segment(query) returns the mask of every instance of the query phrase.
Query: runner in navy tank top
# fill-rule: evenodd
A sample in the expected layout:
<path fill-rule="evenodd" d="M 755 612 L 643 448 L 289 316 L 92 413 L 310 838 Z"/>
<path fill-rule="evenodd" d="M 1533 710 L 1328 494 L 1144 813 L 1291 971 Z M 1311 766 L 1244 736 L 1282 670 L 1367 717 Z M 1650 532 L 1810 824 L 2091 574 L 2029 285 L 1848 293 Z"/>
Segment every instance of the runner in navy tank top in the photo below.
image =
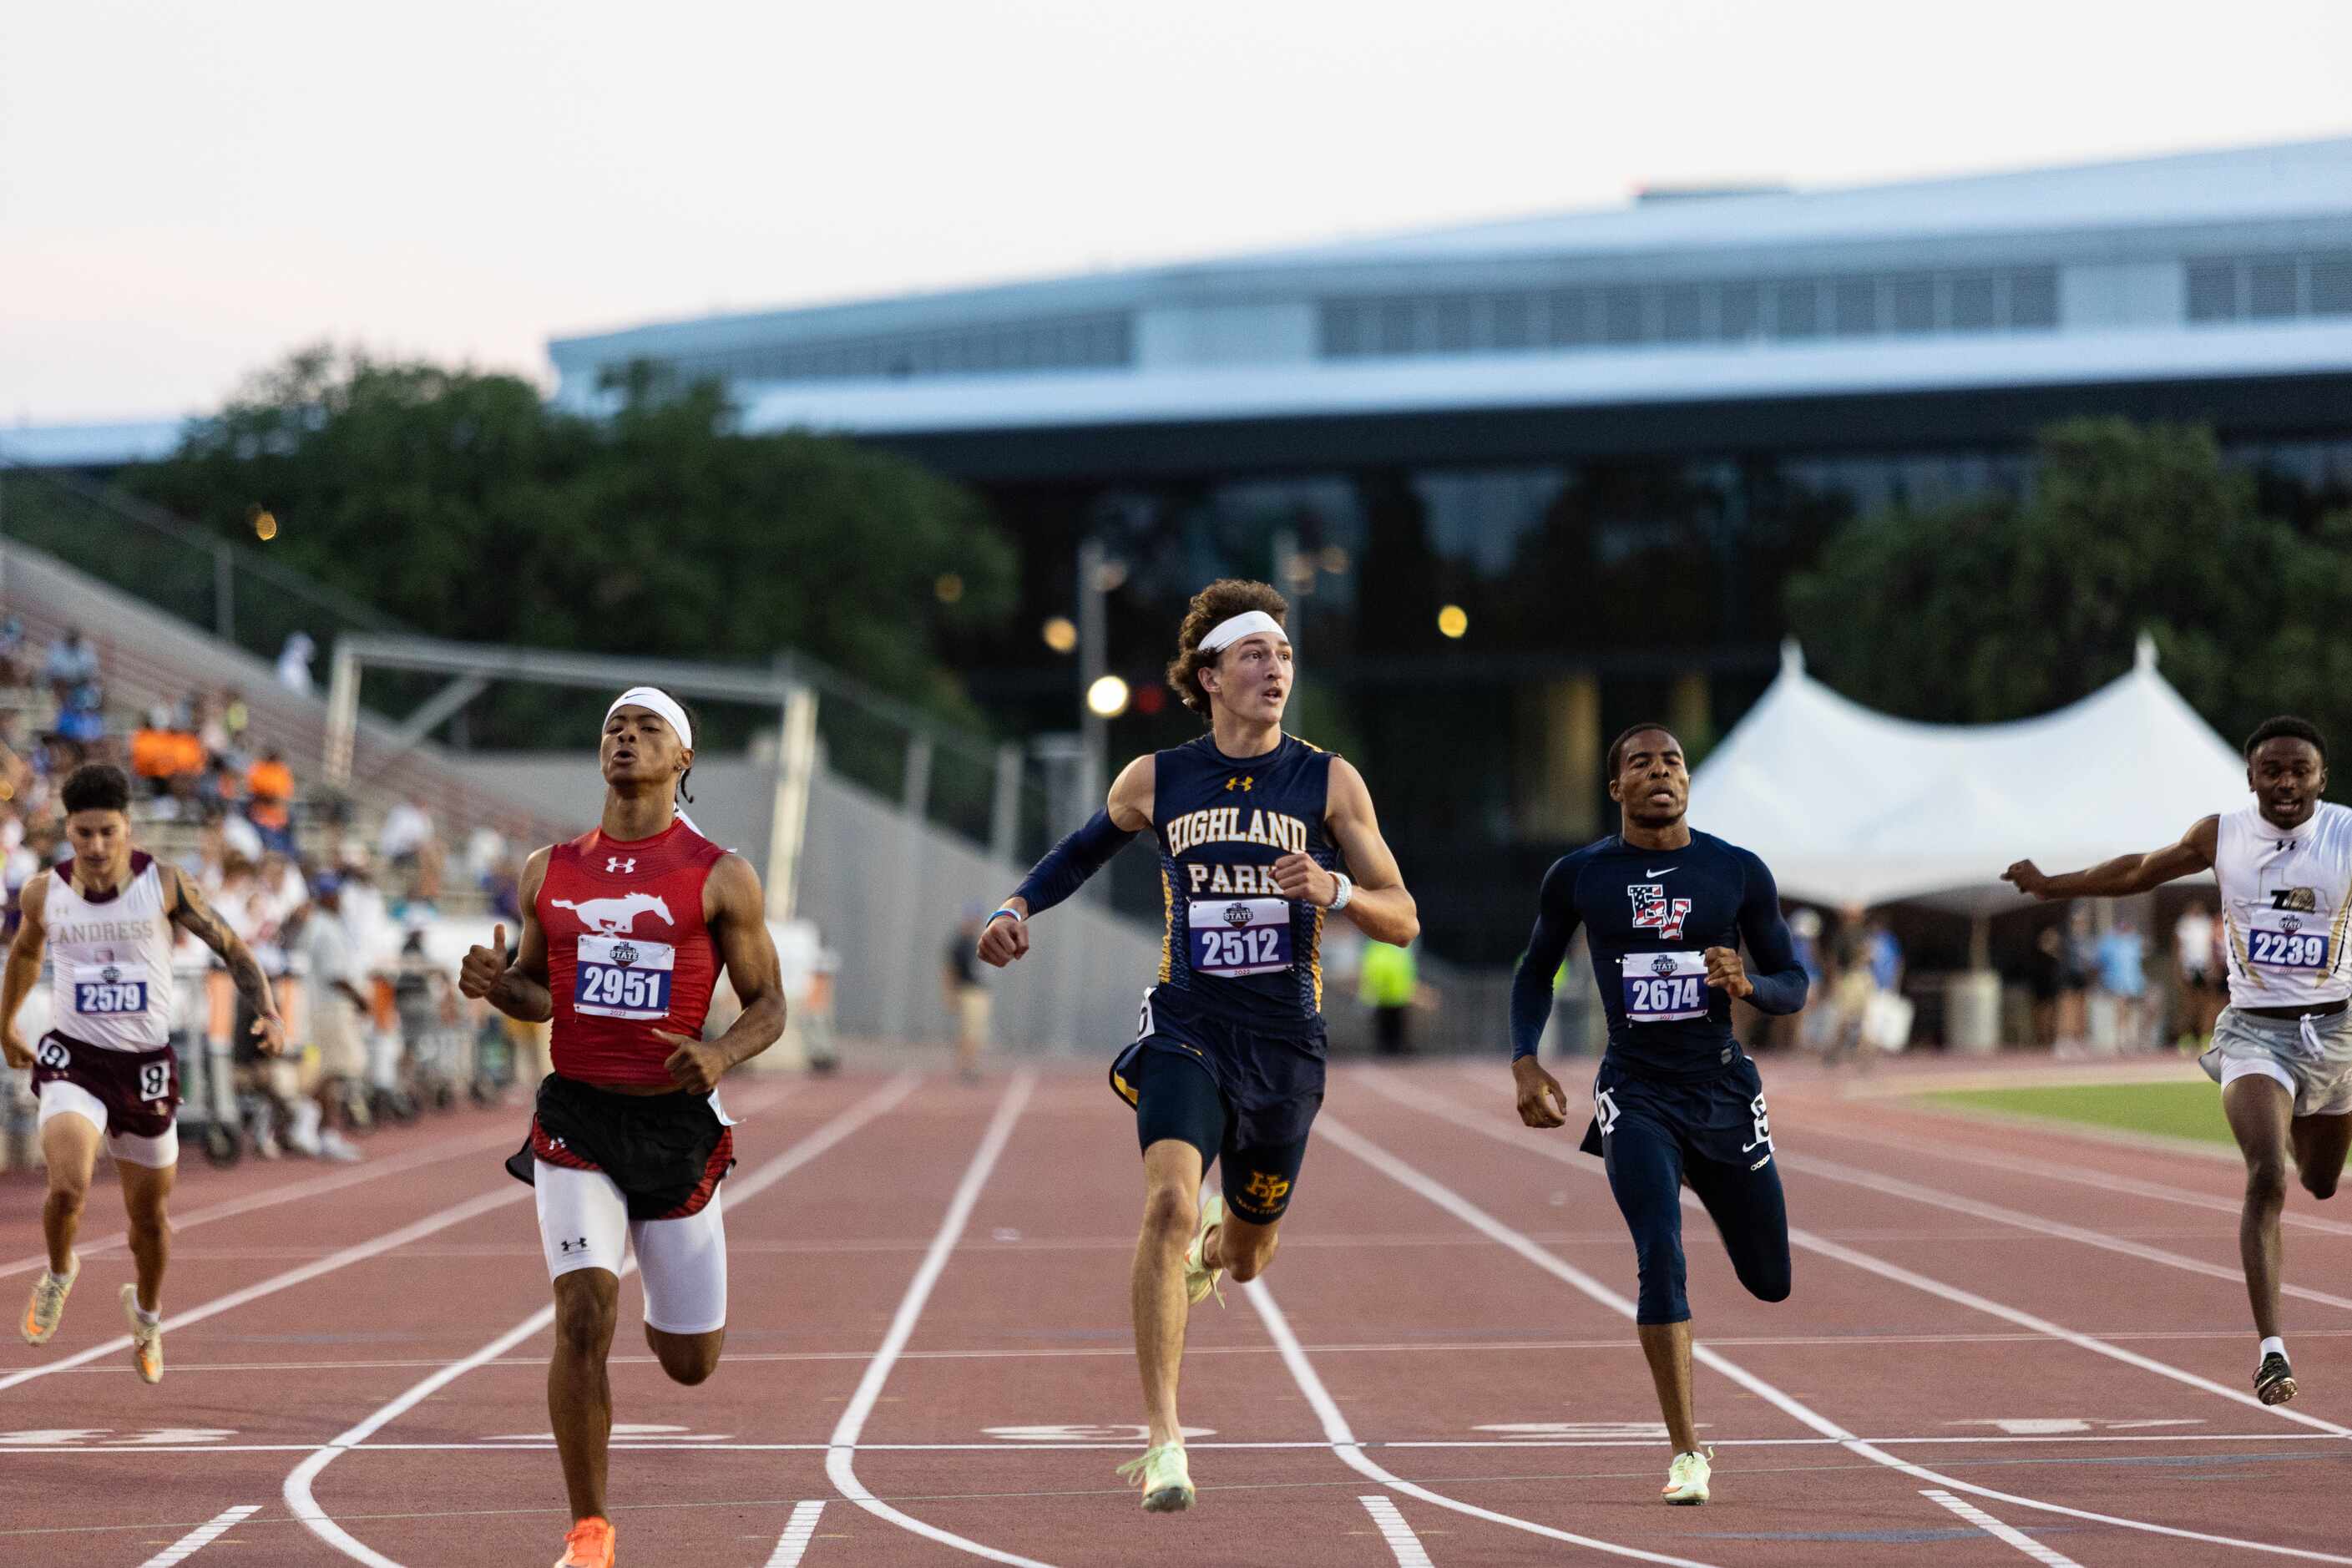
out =
<path fill-rule="evenodd" d="M 1642 724 L 1622 733 L 1609 750 L 1610 795 L 1621 805 L 1622 831 L 1559 860 L 1544 879 L 1538 919 L 1513 984 L 1510 1018 L 1517 1112 L 1528 1127 L 1555 1128 L 1567 1122 L 1566 1093 L 1535 1055 L 1570 938 L 1582 925 L 1609 1022 L 1609 1044 L 1594 1082 L 1594 1113 L 1581 1148 L 1603 1158 L 1612 1190 L 1634 1239 L 1639 1281 L 1636 1324 L 1675 1451 L 1664 1495 L 1668 1503 L 1703 1504 L 1709 1496 L 1711 1453 L 1698 1449 L 1692 1407 L 1690 1311 L 1684 1292 L 1680 1188 L 1686 1182 L 1716 1223 L 1742 1285 L 1761 1300 L 1785 1300 L 1791 1286 L 1788 1225 L 1760 1079 L 1731 1031 L 1731 998 L 1741 997 L 1769 1015 L 1801 1008 L 1807 987 L 1769 872 L 1756 855 L 1686 826 L 1688 779 L 1681 745 L 1663 726 Z"/>
<path fill-rule="evenodd" d="M 1135 1110 L 1146 1184 L 1143 1228 L 1132 1267 L 1131 1295 L 1149 1431 L 1146 1455 L 1119 1468 L 1141 1485 L 1146 1510 L 1180 1511 L 1194 1499 L 1175 1405 L 1186 1318 L 1225 1272 L 1247 1281 L 1270 1263 L 1324 1090 L 1321 941 L 1329 915 L 1342 911 L 1370 939 L 1403 945 L 1418 935 L 1418 916 L 1379 827 L 1362 776 L 1343 760 L 1284 733 L 1280 725 L 1295 674 L 1284 600 L 1269 584 L 1223 579 L 1192 598 L 1169 678 L 1186 705 L 1210 719 L 1207 736 L 1131 762 L 1113 783 L 1106 810 L 1050 851 L 982 931 L 980 957 L 1001 967 L 1029 951 L 1031 919 L 1069 895 L 1136 834 L 1150 828 L 1160 847 L 1164 925 L 1161 957 L 1140 1009 L 1136 1037 L 1111 1067 L 1111 1088 Z M 1222 1195 L 1198 1196 L 1210 1163 L 1220 1165 Z"/>
<path fill-rule="evenodd" d="M 547 1389 L 550 1413 L 574 1522 L 555 1568 L 613 1568 L 615 1539 L 604 1497 L 613 1407 L 605 1364 L 617 1318 L 618 1280 L 625 1251 L 635 1249 L 644 1289 L 646 1339 L 666 1373 L 681 1384 L 699 1384 L 717 1368 L 726 1332 L 726 1255 L 719 1184 L 733 1161 L 732 1130 L 715 1092 L 722 1076 L 775 1042 L 786 1013 L 759 878 L 746 861 L 701 837 L 676 804 L 693 763 L 692 720 L 667 693 L 642 686 L 625 692 L 609 707 L 598 756 L 607 792 L 598 829 L 532 855 L 521 877 L 519 946 L 509 954 L 503 927 L 464 959 L 459 989 L 522 1021 L 552 1021 L 551 1072 L 539 1087 L 530 1134 L 507 1168 L 534 1186 L 542 1247 L 554 1294 L 554 1347 Z M 715 1040 L 699 1037 L 711 992 L 722 966 L 744 1010 Z"/>

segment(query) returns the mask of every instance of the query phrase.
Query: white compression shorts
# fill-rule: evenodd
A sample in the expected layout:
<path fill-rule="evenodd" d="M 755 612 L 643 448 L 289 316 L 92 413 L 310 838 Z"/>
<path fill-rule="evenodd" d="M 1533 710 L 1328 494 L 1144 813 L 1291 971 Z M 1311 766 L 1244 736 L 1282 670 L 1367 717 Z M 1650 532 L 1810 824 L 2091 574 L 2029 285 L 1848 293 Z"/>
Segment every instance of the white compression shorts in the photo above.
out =
<path fill-rule="evenodd" d="M 543 1251 L 551 1279 L 581 1268 L 600 1268 L 619 1276 L 628 1247 L 635 1247 L 642 1278 L 646 1325 L 670 1334 L 699 1334 L 723 1328 L 727 1318 L 727 1263 L 720 1187 L 697 1215 L 675 1220 L 631 1220 L 624 1194 L 605 1173 L 534 1162 L 534 1190 Z"/>
<path fill-rule="evenodd" d="M 179 1139 L 175 1124 L 158 1136 L 144 1136 L 111 1130 L 107 1107 L 98 1097 L 75 1082 L 53 1079 L 39 1087 L 37 1126 L 43 1127 L 60 1114 L 77 1114 L 90 1121 L 103 1136 L 106 1152 L 118 1163 L 160 1169 L 173 1166 L 179 1156 Z"/>

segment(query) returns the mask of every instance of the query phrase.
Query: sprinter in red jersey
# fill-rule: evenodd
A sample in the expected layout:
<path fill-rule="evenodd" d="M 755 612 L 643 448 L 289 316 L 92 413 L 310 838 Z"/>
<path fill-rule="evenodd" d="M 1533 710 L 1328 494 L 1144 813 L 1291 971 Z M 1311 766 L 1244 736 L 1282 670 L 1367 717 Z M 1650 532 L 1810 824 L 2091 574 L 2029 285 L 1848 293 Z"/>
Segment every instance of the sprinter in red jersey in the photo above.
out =
<path fill-rule="evenodd" d="M 540 1086 L 529 1139 L 507 1168 L 534 1186 L 543 1251 L 553 1285 L 555 1342 L 547 1397 L 574 1522 L 555 1568 L 613 1568 L 615 1539 L 604 1500 L 612 1406 L 605 1362 L 616 1325 L 618 1280 L 626 1247 L 634 1245 L 643 1280 L 646 1340 L 667 1373 L 680 1384 L 699 1384 L 717 1368 L 726 1329 L 726 1259 L 719 1184 L 733 1163 L 733 1134 L 715 1089 L 721 1076 L 774 1043 L 785 1023 L 777 955 L 765 924 L 763 891 L 749 863 L 701 837 L 675 804 L 693 759 L 691 721 L 667 693 L 642 686 L 623 693 L 608 710 L 599 756 L 607 788 L 601 826 L 570 842 L 538 850 L 523 871 L 520 945 L 509 960 L 503 928 L 463 961 L 461 990 L 522 1021 L 551 1020 L 551 1073 Z M 701 1039 L 709 997 L 722 963 L 744 1010 L 719 1038 Z"/>

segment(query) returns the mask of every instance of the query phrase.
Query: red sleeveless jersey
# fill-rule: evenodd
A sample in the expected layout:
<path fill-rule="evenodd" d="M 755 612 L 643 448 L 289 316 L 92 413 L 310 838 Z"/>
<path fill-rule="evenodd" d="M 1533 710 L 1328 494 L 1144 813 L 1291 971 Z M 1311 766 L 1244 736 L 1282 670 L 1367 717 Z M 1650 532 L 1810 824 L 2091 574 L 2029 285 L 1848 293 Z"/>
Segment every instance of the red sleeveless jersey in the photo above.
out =
<path fill-rule="evenodd" d="M 551 1054 L 554 1071 L 566 1078 L 599 1085 L 667 1085 L 664 1062 L 674 1047 L 655 1037 L 656 1028 L 699 1038 L 717 974 L 719 958 L 703 915 L 704 887 L 710 869 L 728 852 L 679 822 L 660 834 L 641 841 L 614 841 L 597 829 L 553 848 L 534 910 L 545 940 L 552 1017 Z"/>

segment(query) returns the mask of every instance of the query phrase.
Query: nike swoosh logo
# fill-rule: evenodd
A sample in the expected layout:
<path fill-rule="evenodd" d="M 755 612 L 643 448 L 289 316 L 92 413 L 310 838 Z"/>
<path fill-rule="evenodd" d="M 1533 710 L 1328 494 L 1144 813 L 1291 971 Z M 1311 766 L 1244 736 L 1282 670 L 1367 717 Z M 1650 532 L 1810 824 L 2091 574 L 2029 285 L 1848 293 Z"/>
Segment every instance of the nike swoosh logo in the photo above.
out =
<path fill-rule="evenodd" d="M 1651 878 L 1659 877 L 1675 868 L 1675 866 L 1671 865 L 1667 868 L 1645 870 L 1645 876 Z"/>

